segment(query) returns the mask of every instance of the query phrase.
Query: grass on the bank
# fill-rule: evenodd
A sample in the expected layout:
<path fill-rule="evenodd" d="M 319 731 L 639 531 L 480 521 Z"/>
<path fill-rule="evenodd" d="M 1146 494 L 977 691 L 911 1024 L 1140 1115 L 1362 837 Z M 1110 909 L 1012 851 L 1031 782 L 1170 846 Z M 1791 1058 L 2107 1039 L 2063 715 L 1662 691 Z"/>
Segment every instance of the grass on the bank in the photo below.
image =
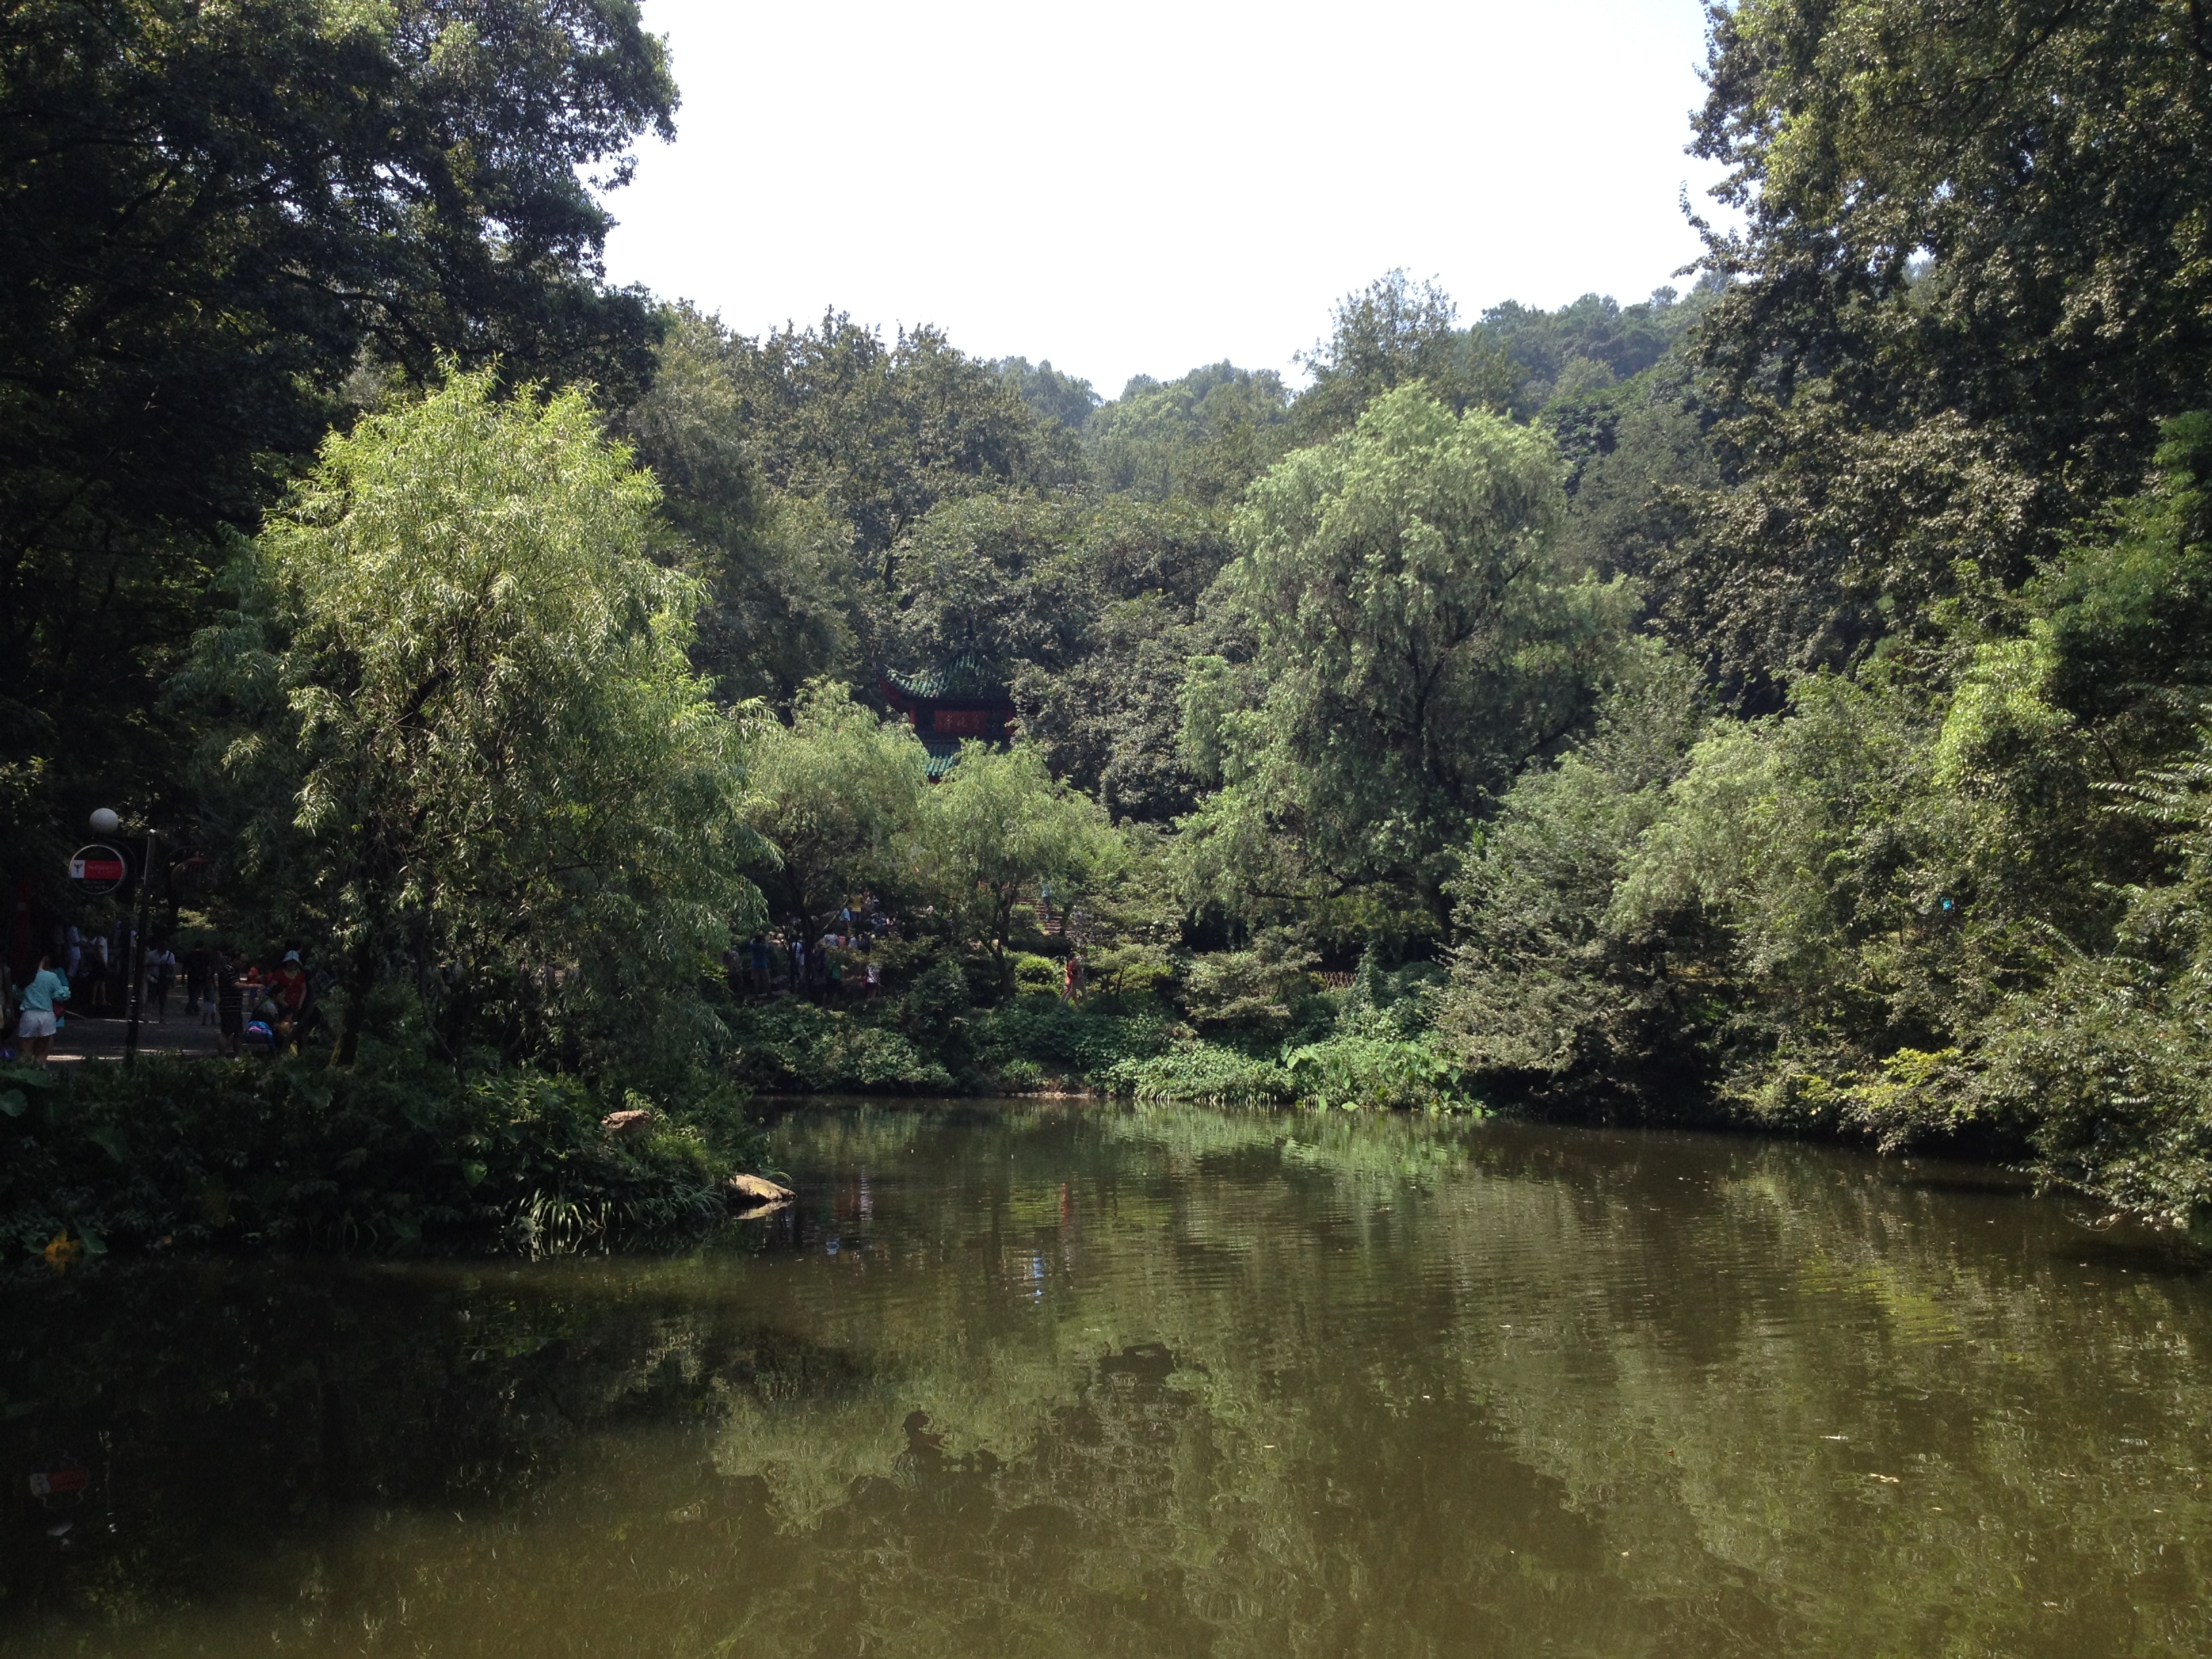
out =
<path fill-rule="evenodd" d="M 1289 1030 L 1196 1033 L 1152 994 L 1097 997 L 1073 1006 L 1048 993 L 1018 994 L 981 1010 L 927 987 L 919 1009 L 913 996 L 831 1010 L 792 998 L 734 1011 L 728 1019 L 737 1044 L 732 1067 L 745 1085 L 775 1092 L 934 1094 L 1082 1091 L 1150 1101 L 1223 1104 L 1300 1103 L 1342 1108 L 1475 1109 L 1479 1104 L 1462 1071 L 1434 1043 L 1419 1021 L 1352 998 L 1316 998 Z"/>

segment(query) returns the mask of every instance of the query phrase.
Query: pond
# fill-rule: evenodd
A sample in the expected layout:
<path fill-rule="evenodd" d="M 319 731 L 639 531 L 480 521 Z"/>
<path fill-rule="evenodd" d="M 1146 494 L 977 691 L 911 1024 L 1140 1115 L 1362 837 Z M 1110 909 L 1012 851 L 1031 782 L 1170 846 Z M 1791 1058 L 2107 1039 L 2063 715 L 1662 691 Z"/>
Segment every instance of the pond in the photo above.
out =
<path fill-rule="evenodd" d="M 0 1654 L 861 1655 L 2211 1655 L 2212 1279 L 2199 1258 L 1984 1171 L 1748 1139 L 1376 1116 L 960 1103 L 810 1105 L 775 1127 L 799 1202 L 696 1252 L 498 1261 L 102 1263 L 0 1285 Z"/>

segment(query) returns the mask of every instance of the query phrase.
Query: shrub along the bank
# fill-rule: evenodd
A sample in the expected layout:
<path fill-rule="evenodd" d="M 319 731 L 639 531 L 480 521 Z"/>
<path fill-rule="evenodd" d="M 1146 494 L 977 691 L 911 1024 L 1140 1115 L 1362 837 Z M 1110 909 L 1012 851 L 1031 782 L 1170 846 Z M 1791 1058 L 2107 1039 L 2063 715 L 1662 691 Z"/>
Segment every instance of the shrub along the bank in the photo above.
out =
<path fill-rule="evenodd" d="M 940 1028 L 939 1039 L 927 1053 L 899 1026 L 900 1010 L 894 1005 L 856 1012 L 833 1011 L 793 998 L 733 1011 L 725 1018 L 733 1042 L 729 1063 L 732 1075 L 749 1086 L 772 1092 L 945 1094 L 959 1087 L 941 1055 L 951 1050 L 957 1061 L 959 1033 L 950 1023 Z"/>
<path fill-rule="evenodd" d="M 1201 1039 L 1186 1040 L 1153 1056 L 1121 1062 L 1109 1070 L 1103 1080 L 1109 1089 L 1142 1100 L 1218 1104 L 1296 1103 L 1322 1108 L 1470 1111 L 1484 1110 L 1462 1067 L 1427 1038 L 1346 1031 L 1315 1042 L 1285 1046 L 1279 1056 Z"/>
<path fill-rule="evenodd" d="M 732 1073 L 748 1085 L 785 1092 L 923 1093 L 1083 1090 L 1154 1101 L 1248 1104 L 1299 1103 L 1346 1108 L 1474 1110 L 1480 1105 L 1465 1066 L 1436 1040 L 1428 1017 L 1436 969 L 1418 964 L 1388 972 L 1369 961 L 1349 991 L 1283 999 L 1244 996 L 1237 1006 L 1257 1010 L 1247 1019 L 1213 1019 L 1198 1030 L 1152 992 L 1096 996 L 1075 1005 L 1048 994 L 1016 994 L 986 1009 L 972 1006 L 959 964 L 943 957 L 919 975 L 904 997 L 834 1010 L 791 998 L 732 1012 Z"/>
<path fill-rule="evenodd" d="M 1302 1102 L 1323 1107 L 1467 1110 L 1480 1109 L 1465 1069 L 1425 1033 L 1413 1038 L 1389 1033 L 1352 1031 L 1288 1050 L 1282 1064 L 1292 1091 Z"/>
<path fill-rule="evenodd" d="M 1288 1103 L 1295 1096 L 1289 1075 L 1277 1059 L 1249 1053 L 1219 1043 L 1200 1040 L 1183 1042 L 1158 1055 L 1121 1062 L 1110 1069 L 1106 1080 L 1113 1091 L 1145 1101 L 1168 1101 L 1211 1104 Z"/>
<path fill-rule="evenodd" d="M 1018 1087 L 1101 1088 L 1116 1066 L 1165 1054 L 1174 1042 L 1172 1021 L 1167 1009 L 1152 994 L 1098 998 L 1074 1006 L 1049 994 L 1019 995 L 971 1018 L 970 1037 L 979 1062 L 988 1074 Z"/>
<path fill-rule="evenodd" d="M 931 1094 L 1106 1087 L 1106 1076 L 1121 1062 L 1158 1054 L 1170 1047 L 1171 1017 L 1155 998 L 1102 999 L 1078 1007 L 1044 994 L 1017 995 L 988 1010 L 972 1007 L 957 966 L 942 964 L 920 976 L 903 1000 L 830 1010 L 793 998 L 732 1011 L 726 1018 L 734 1042 L 730 1064 L 732 1075 L 750 1087 L 777 1092 Z"/>
<path fill-rule="evenodd" d="M 530 1249 L 556 1248 L 597 1237 L 676 1231 L 710 1226 L 727 1212 L 726 1177 L 757 1164 L 763 1143 L 727 1091 L 659 1110 L 647 1133 L 613 1139 L 601 1125 L 609 1109 L 650 1104 L 634 1094 L 611 1102 L 575 1078 L 514 1069 L 471 1078 L 397 1053 L 364 1053 L 356 1066 L 335 1069 L 313 1061 L 144 1061 L 134 1071 L 88 1067 L 73 1073 L 0 1072 L 0 1236 L 9 1254 L 31 1251 L 236 1243 L 318 1248 L 495 1243 Z"/>

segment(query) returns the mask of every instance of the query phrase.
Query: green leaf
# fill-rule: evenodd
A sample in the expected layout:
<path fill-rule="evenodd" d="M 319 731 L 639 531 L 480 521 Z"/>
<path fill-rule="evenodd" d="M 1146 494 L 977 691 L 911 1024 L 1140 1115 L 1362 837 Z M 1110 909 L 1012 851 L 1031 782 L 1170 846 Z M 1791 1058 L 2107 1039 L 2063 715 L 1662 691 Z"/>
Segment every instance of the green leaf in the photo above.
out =
<path fill-rule="evenodd" d="M 482 1183 L 488 1173 L 488 1166 L 483 1163 L 471 1160 L 463 1162 L 460 1166 L 461 1172 L 467 1185 L 472 1189 Z"/>
<path fill-rule="evenodd" d="M 0 1113 L 10 1117 L 21 1117 L 27 1108 L 27 1099 L 20 1089 L 11 1089 L 0 1093 Z"/>

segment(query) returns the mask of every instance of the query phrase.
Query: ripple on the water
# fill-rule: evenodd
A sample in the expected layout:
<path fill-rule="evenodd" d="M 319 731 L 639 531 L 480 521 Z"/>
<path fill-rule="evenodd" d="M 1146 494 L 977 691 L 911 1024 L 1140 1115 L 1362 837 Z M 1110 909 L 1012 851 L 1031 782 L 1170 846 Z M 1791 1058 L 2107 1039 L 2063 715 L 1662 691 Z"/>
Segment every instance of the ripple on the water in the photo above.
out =
<path fill-rule="evenodd" d="M 1717 1136 L 1548 1130 L 1460 1121 L 1021 1104 L 793 1110 L 775 1129 L 799 1202 L 684 1256 L 310 1267 L 210 1263 L 15 1282 L 0 1310 L 0 1423 L 13 1491 L 0 1583 L 0 1652 L 586 1652 L 1439 1654 L 1497 1652 L 2065 1655 L 2209 1652 L 2204 1553 L 2212 1286 L 2197 1259 L 1984 1171 Z M 66 1454 L 88 1468 L 88 1495 L 64 1515 L 13 1484 Z"/>

